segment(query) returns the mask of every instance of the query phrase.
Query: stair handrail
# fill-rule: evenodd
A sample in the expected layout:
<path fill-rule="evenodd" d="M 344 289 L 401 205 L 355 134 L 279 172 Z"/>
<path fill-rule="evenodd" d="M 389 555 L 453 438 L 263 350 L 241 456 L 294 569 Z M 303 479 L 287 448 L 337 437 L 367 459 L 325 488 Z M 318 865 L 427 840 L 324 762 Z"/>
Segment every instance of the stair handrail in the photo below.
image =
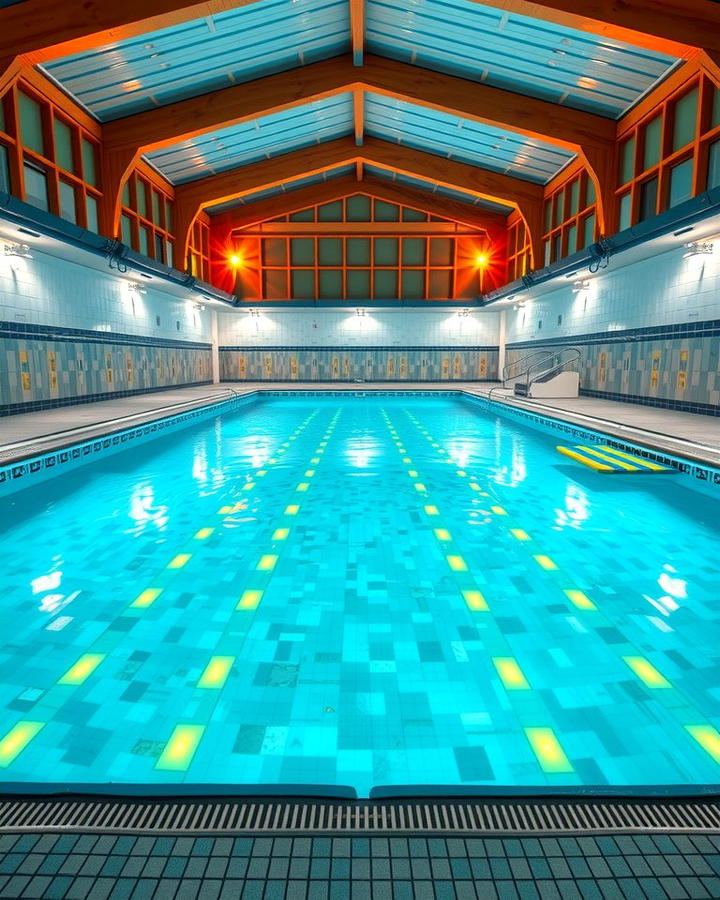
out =
<path fill-rule="evenodd" d="M 579 348 L 572 346 L 566 346 L 554 351 L 551 356 L 558 357 L 558 362 L 552 366 L 540 368 L 540 364 L 529 367 L 526 373 L 526 381 L 528 392 L 534 380 L 563 370 L 566 366 L 571 364 L 580 360 L 582 356 L 582 352 Z M 561 356 L 566 353 L 571 353 L 572 355 L 563 360 Z M 535 375 L 533 379 L 533 369 L 541 369 Z"/>
<path fill-rule="evenodd" d="M 536 350 L 510 363 L 508 363 L 503 367 L 502 378 L 503 386 L 509 378 L 520 378 L 527 374 L 527 368 L 512 375 L 508 372 L 511 368 L 527 362 L 535 357 L 542 356 L 546 358 L 553 356 L 556 351 L 544 350 Z"/>

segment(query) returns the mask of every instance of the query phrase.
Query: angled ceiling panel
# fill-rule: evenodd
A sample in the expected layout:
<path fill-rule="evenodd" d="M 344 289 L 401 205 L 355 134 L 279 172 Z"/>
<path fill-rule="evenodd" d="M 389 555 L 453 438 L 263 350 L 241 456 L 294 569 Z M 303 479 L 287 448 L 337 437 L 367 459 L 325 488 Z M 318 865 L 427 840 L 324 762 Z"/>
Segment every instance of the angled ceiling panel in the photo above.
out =
<path fill-rule="evenodd" d="M 233 84 L 250 80 L 346 52 L 350 47 L 348 3 L 344 0 L 262 0 L 229 11 L 205 17 L 48 63 L 44 68 L 67 91 L 102 121 L 114 119 Z"/>
<path fill-rule="evenodd" d="M 369 51 L 585 110 L 616 119 L 645 92 L 666 75 L 677 60 L 669 56 L 469 0 L 366 0 L 366 44 Z M 582 14 L 582 5 L 579 1 L 578 12 Z"/>
<path fill-rule="evenodd" d="M 392 98 L 367 92 L 365 96 L 365 131 L 369 135 L 439 155 L 535 182 L 545 183 L 573 158 L 573 154 L 564 149 L 505 130 Z"/>
<path fill-rule="evenodd" d="M 353 102 L 351 94 L 340 94 L 205 134 L 193 139 L 147 154 L 145 158 L 173 183 L 177 184 L 303 148 L 319 142 L 331 140 L 350 135 L 353 130 Z"/>

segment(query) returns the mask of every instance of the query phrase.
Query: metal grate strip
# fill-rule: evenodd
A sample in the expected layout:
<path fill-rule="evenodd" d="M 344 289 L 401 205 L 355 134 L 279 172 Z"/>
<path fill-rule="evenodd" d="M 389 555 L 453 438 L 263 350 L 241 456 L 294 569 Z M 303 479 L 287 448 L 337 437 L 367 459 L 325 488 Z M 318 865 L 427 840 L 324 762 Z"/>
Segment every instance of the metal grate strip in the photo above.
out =
<path fill-rule="evenodd" d="M 246 802 L 221 798 L 169 798 L 149 799 L 81 797 L 31 797 L 0 800 L 0 830 L 67 830 L 133 832 L 290 832 L 370 832 L 517 833 L 637 831 L 720 831 L 720 807 L 714 798 L 624 799 L 551 798 L 546 801 L 535 798 L 435 801 L 331 801 L 300 799 L 255 798 Z"/>

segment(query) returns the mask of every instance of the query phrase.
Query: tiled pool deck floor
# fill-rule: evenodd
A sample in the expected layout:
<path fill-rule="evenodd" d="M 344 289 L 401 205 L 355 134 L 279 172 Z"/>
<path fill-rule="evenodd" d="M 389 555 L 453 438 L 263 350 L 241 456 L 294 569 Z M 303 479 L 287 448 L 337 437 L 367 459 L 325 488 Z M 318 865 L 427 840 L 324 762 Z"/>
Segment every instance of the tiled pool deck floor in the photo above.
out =
<path fill-rule="evenodd" d="M 679 834 L 536 837 L 451 837 L 420 835 L 399 837 L 299 836 L 287 835 L 162 836 L 79 833 L 5 833 L 0 836 L 0 894 L 1 898 L 44 898 L 56 900 L 260 900 L 524 900 L 680 900 L 684 898 L 720 898 L 720 834 Z"/>
<path fill-rule="evenodd" d="M 491 383 L 297 383 L 256 383 L 246 382 L 183 388 L 17 415 L 0 419 L 0 465 L 33 453 L 48 451 L 69 442 L 96 436 L 109 430 L 108 423 L 121 418 L 112 428 L 130 427 L 163 415 L 169 415 L 212 402 L 223 401 L 234 394 L 246 394 L 256 390 L 303 390 L 386 391 L 409 390 L 437 391 L 460 390 L 485 398 L 494 387 L 493 399 L 616 435 L 713 465 L 720 465 L 720 418 L 594 398 L 580 398 L 536 401 L 512 398 L 509 391 L 500 391 Z M 85 429 L 80 433 L 74 434 L 74 429 Z"/>

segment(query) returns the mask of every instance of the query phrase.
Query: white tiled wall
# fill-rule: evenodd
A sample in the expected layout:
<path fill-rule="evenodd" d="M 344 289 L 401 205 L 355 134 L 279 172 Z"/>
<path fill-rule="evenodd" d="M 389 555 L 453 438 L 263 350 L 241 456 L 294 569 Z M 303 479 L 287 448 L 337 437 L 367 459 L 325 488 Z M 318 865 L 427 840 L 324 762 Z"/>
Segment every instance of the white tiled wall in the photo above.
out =
<path fill-rule="evenodd" d="M 391 310 L 366 310 L 365 316 L 358 316 L 353 307 L 345 311 L 327 309 L 284 311 L 265 310 L 255 317 L 246 310 L 224 311 L 219 314 L 219 345 L 224 346 L 290 346 L 311 347 L 356 346 L 361 347 L 384 346 L 481 346 L 498 345 L 499 313 L 487 311 L 469 311 L 466 316 L 458 315 L 457 311 L 443 310 L 418 311 L 405 309 Z"/>
<path fill-rule="evenodd" d="M 95 330 L 168 339 L 210 342 L 210 309 L 198 310 L 193 300 L 181 300 L 152 288 L 152 282 L 139 277 L 129 280 L 109 271 L 105 272 L 56 258 L 32 249 L 32 259 L 2 256 L 0 240 L 0 320 L 20 323 Z M 144 294 L 133 292 L 128 285 L 134 282 L 143 282 Z"/>
<path fill-rule="evenodd" d="M 720 318 L 720 242 L 716 242 L 715 253 L 711 256 L 695 256 L 684 260 L 682 247 L 620 269 L 613 269 L 613 261 L 596 277 L 591 277 L 589 289 L 573 294 L 572 282 L 583 279 L 586 273 L 580 273 L 557 290 L 536 299 L 529 299 L 522 310 L 507 309 L 507 343 L 553 338 L 570 338 L 575 335 L 710 320 Z"/>

